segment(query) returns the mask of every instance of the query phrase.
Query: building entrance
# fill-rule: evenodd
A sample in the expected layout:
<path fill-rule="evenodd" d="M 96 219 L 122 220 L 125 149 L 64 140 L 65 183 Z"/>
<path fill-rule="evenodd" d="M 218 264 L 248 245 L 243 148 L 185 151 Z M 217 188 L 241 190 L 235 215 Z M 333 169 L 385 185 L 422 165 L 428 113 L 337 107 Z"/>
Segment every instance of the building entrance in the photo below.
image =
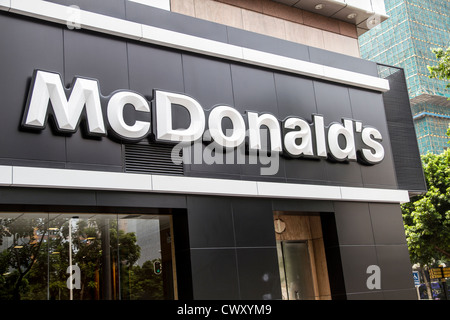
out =
<path fill-rule="evenodd" d="M 282 294 L 283 300 L 320 300 L 331 299 L 331 295 L 321 225 L 320 216 L 315 214 L 299 213 L 275 212 L 274 217 L 274 225 L 276 234 L 278 258 L 280 275 Z"/>

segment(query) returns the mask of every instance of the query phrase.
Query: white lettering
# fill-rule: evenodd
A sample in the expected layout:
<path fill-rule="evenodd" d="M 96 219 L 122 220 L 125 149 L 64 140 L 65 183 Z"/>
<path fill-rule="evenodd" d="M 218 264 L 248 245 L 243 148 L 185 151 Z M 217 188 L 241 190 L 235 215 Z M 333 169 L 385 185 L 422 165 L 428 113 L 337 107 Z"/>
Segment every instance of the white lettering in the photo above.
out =
<path fill-rule="evenodd" d="M 288 129 L 293 129 L 298 128 L 301 130 L 287 132 L 284 137 L 284 144 L 285 148 L 290 155 L 295 156 L 305 155 L 306 156 L 314 156 L 313 149 L 312 138 L 310 126 L 305 120 L 298 118 L 289 118 L 284 121 L 284 127 Z M 301 143 L 297 145 L 296 140 L 301 138 Z"/>
<path fill-rule="evenodd" d="M 315 132 L 316 140 L 316 148 L 317 156 L 320 157 L 325 158 L 327 157 L 326 142 L 325 133 L 324 120 L 323 116 L 317 115 L 313 115 L 313 119 Z"/>
<path fill-rule="evenodd" d="M 338 160 L 342 160 L 347 159 L 352 160 L 356 160 L 356 152 L 354 139 L 353 128 L 353 121 L 345 119 L 344 121 L 344 125 L 337 123 L 331 125 L 328 130 L 328 142 L 330 151 L 333 157 Z M 345 141 L 345 147 L 343 150 L 339 144 L 339 136 L 343 136 Z"/>
<path fill-rule="evenodd" d="M 226 106 L 216 106 L 211 112 L 209 116 L 208 123 L 210 133 L 215 142 L 224 147 L 233 148 L 238 146 L 242 144 L 245 139 L 245 123 L 240 113 L 236 109 Z M 228 136 L 223 133 L 222 123 L 222 119 L 226 117 L 230 119 L 233 125 L 233 128 L 231 136 Z"/>
<path fill-rule="evenodd" d="M 363 127 L 363 122 L 344 118 L 341 123 L 332 123 L 326 128 L 323 115 L 312 114 L 312 124 L 299 117 L 288 117 L 282 123 L 272 114 L 247 111 L 247 123 L 239 112 L 231 106 L 220 105 L 213 108 L 209 113 L 207 131 L 205 111 L 198 101 L 184 94 L 154 90 L 152 110 L 148 101 L 140 94 L 127 90 L 120 90 L 107 97 L 106 110 L 108 129 L 120 139 L 138 141 L 153 133 L 156 140 L 176 143 L 177 147 L 173 150 L 172 157 L 178 163 L 191 157 L 193 152 L 184 149 L 194 143 L 194 163 L 221 164 L 225 155 L 227 162 L 236 156 L 229 150 L 238 149 L 237 164 L 243 164 L 246 156 L 251 164 L 256 164 L 258 156 L 262 164 L 272 164 L 260 174 L 273 174 L 274 170 L 278 170 L 278 157 L 280 153 L 292 157 L 313 157 L 325 159 L 329 156 L 337 161 L 358 160 L 366 164 L 373 165 L 381 162 L 384 158 L 385 152 L 380 131 L 371 127 Z M 103 118 L 100 90 L 97 80 L 75 77 L 70 94 L 66 93 L 60 74 L 39 70 L 35 70 L 22 125 L 27 128 L 44 129 L 49 116 L 53 116 L 58 131 L 73 133 L 78 129 L 80 121 L 87 121 L 88 134 L 105 136 L 107 132 Z M 173 128 L 173 112 L 175 105 L 183 108 L 189 113 L 189 125 L 185 128 Z M 130 104 L 136 112 L 142 112 L 147 115 L 148 121 L 136 120 L 131 126 L 124 121 L 124 107 Z M 226 117 L 231 121 L 232 129 L 223 130 L 223 121 Z M 213 141 L 204 150 L 203 144 L 207 141 Z M 180 155 L 181 149 L 188 151 Z M 248 150 L 244 149 L 248 142 Z"/>
<path fill-rule="evenodd" d="M 362 148 L 362 155 L 365 161 L 366 161 L 370 164 L 375 164 L 380 162 L 383 160 L 385 152 L 383 146 L 378 142 L 373 139 L 376 139 L 381 141 L 382 137 L 380 132 L 376 129 L 371 127 L 365 127 L 362 132 L 362 141 L 369 147 L 373 150 Z"/>
<path fill-rule="evenodd" d="M 35 127 L 43 129 L 47 121 L 49 100 L 51 103 L 54 117 L 59 130 L 65 132 L 76 132 L 82 112 L 85 106 L 88 125 L 89 133 L 93 134 L 102 135 L 106 135 L 102 114 L 98 84 L 96 80 L 77 78 L 73 86 L 69 99 L 67 100 L 61 78 L 59 74 L 39 70 L 34 73 L 31 95 L 27 107 L 26 117 L 23 123 L 24 127 Z"/>
<path fill-rule="evenodd" d="M 156 117 L 157 128 L 156 129 L 156 139 L 161 140 L 177 142 L 188 141 L 194 141 L 202 137 L 205 127 L 205 117 L 203 109 L 198 102 L 194 99 L 185 95 L 155 90 L 154 93 Z M 172 104 L 183 106 L 189 113 L 191 122 L 189 127 L 185 129 L 174 129 L 172 126 Z"/>
<path fill-rule="evenodd" d="M 150 113 L 150 108 L 148 102 L 141 95 L 131 92 L 121 91 L 113 94 L 109 101 L 107 111 L 108 120 L 111 127 L 118 136 L 130 139 L 142 139 L 149 133 L 150 127 L 150 122 L 136 121 L 134 125 L 130 126 L 126 124 L 123 118 L 123 110 L 126 104 L 131 104 L 135 110 Z"/>
<path fill-rule="evenodd" d="M 280 152 L 282 151 L 281 140 L 281 135 L 279 121 L 273 115 L 267 114 L 258 115 L 257 113 L 251 112 L 247 112 L 249 129 L 249 145 L 250 149 L 258 150 L 262 150 L 262 143 L 261 138 L 260 129 L 263 125 L 268 127 L 269 131 L 271 146 L 271 151 Z"/>

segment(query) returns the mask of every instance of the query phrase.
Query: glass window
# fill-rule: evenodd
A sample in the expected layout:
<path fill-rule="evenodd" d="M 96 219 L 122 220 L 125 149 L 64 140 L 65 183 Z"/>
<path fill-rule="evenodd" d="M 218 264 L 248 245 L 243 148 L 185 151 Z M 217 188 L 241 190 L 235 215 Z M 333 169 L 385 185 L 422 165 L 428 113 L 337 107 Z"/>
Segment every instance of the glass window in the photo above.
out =
<path fill-rule="evenodd" d="M 0 213 L 0 299 L 44 300 L 134 300 L 173 299 L 177 296 L 174 290 L 174 254 L 172 238 L 171 216 L 148 215 L 70 214 L 58 214 Z"/>

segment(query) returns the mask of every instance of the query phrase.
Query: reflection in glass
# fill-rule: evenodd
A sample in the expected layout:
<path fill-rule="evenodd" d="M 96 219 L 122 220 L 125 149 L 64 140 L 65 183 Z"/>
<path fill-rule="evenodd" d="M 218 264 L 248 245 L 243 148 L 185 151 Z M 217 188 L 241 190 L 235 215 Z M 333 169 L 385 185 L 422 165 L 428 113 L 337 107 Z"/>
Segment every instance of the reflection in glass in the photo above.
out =
<path fill-rule="evenodd" d="M 310 300 L 314 299 L 314 292 L 312 278 L 311 265 L 309 257 L 307 242 L 303 241 L 277 241 L 277 246 L 279 262 L 281 286 L 282 288 L 282 296 L 284 300 Z"/>
<path fill-rule="evenodd" d="M 172 299 L 176 296 L 174 292 L 172 262 L 173 258 L 171 224 L 171 216 L 86 214 L 2 214 L 0 216 L 0 299 L 94 300 L 105 300 Z"/>
<path fill-rule="evenodd" d="M 0 223 L 0 299 L 46 299 L 47 271 L 47 261 L 46 257 L 47 247 L 46 240 L 48 236 L 46 225 L 46 217 L 39 215 L 27 215 L 19 214 L 6 214 L 1 216 Z"/>

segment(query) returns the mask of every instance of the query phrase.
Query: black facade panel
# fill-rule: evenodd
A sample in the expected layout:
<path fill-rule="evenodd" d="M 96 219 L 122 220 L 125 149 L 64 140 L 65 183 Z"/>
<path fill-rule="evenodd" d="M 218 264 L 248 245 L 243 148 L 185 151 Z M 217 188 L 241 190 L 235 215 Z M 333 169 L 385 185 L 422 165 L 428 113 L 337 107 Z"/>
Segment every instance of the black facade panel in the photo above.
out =
<path fill-rule="evenodd" d="M 233 84 L 233 89 L 235 108 L 239 110 L 242 114 L 246 111 L 261 112 L 270 113 L 277 117 L 279 117 L 277 102 L 277 98 L 273 72 L 268 70 L 251 67 L 251 66 L 232 64 L 231 67 L 231 72 Z"/>
<path fill-rule="evenodd" d="M 62 72 L 64 68 L 63 39 L 63 32 L 61 28 L 56 28 L 52 25 L 43 23 L 37 24 L 33 21 L 28 19 L 18 19 L 14 16 L 6 15 L 2 13 L 0 17 L 0 66 L 1 73 L 0 80 L 0 94 L 1 98 L 0 115 L 2 122 L 0 129 L 0 151 L 0 158 L 7 160 L 18 159 L 54 162 L 66 162 L 65 145 L 65 137 L 57 136 L 51 130 L 47 130 L 37 133 L 20 130 L 20 124 L 32 73 L 29 71 L 38 68 Z M 51 166 L 47 162 L 44 166 Z"/>
<path fill-rule="evenodd" d="M 397 185 L 396 176 L 390 142 L 390 133 L 386 121 L 387 117 L 383 109 L 383 108 L 378 107 L 383 104 L 382 99 L 382 94 L 372 91 L 354 88 L 349 88 L 349 95 L 352 108 L 352 114 L 354 119 L 362 121 L 363 126 L 372 126 L 378 129 L 382 135 L 385 148 L 385 153 L 383 161 L 375 166 L 360 166 L 362 179 L 365 187 L 381 187 L 390 188 Z"/>
<path fill-rule="evenodd" d="M 341 122 L 342 118 L 352 119 L 353 117 L 348 88 L 344 86 L 327 83 L 324 82 L 314 81 L 314 90 L 316 98 L 317 108 L 318 113 L 324 116 L 325 124 L 328 125 L 334 122 Z M 325 169 L 326 178 L 329 183 L 333 184 L 336 182 L 341 185 L 363 186 L 363 182 L 362 178 L 360 165 L 356 162 L 338 163 L 327 161 Z"/>
<path fill-rule="evenodd" d="M 234 106 L 235 103 L 233 95 L 233 89 L 231 69 L 229 63 L 220 61 L 216 59 L 209 59 L 205 57 L 187 54 L 182 54 L 184 90 L 186 94 L 196 99 L 202 106 L 205 110 L 209 110 L 218 104 L 223 105 Z"/>
<path fill-rule="evenodd" d="M 373 203 L 369 204 L 370 216 L 373 231 L 374 243 L 378 245 L 395 245 L 399 244 L 405 245 L 406 243 L 402 214 L 400 207 L 398 205 L 386 204 L 380 204 Z"/>
<path fill-rule="evenodd" d="M 276 248 L 239 248 L 236 250 L 238 265 L 238 270 L 240 294 L 240 299 L 247 300 L 276 300 L 281 298 L 281 290 L 280 279 Z"/>
<path fill-rule="evenodd" d="M 65 206 L 71 210 L 90 210 L 97 213 L 98 209 L 91 209 L 96 207 L 104 209 L 109 207 L 114 213 L 115 208 L 128 208 L 131 210 L 139 210 L 143 208 L 148 208 L 152 213 L 156 213 L 153 209 L 185 209 L 187 206 L 185 195 L 152 194 L 143 193 L 123 192 L 98 191 L 66 189 L 24 188 L 0 187 L 0 204 L 11 206 L 32 206 L 52 208 L 50 211 L 60 210 L 55 208 L 61 206 Z"/>
<path fill-rule="evenodd" d="M 383 98 L 388 126 L 391 138 L 391 142 L 393 155 L 399 188 L 413 192 L 426 192 L 427 189 L 420 159 L 420 153 L 418 147 L 416 135 L 413 123 L 408 94 L 406 90 L 406 81 L 403 70 L 391 67 L 387 67 L 394 71 L 385 78 L 389 81 L 390 91 L 383 93 Z"/>
<path fill-rule="evenodd" d="M 162 208 L 185 209 L 187 206 L 186 197 L 182 195 L 154 194 L 142 193 L 118 192 L 96 191 L 96 205 L 102 207 L 143 208 Z"/>
<path fill-rule="evenodd" d="M 236 300 L 240 299 L 239 288 L 239 280 L 236 252 L 234 248 L 230 249 L 224 248 L 219 249 L 209 248 L 202 249 L 192 249 L 190 254 L 192 273 L 193 298 L 197 300 Z"/>
<path fill-rule="evenodd" d="M 411 275 L 411 265 L 409 262 L 409 252 L 406 244 L 402 245 L 376 246 L 376 251 L 378 262 L 381 272 L 381 287 L 384 291 L 388 292 L 392 290 L 405 290 L 414 288 L 414 281 Z"/>
<path fill-rule="evenodd" d="M 225 198 L 219 197 L 206 197 L 188 196 L 188 205 L 189 242 L 191 247 L 191 260 L 193 285 L 196 299 L 281 299 L 281 290 L 274 230 L 272 204 L 270 200 Z"/>
<path fill-rule="evenodd" d="M 304 119 L 310 122 L 312 121 L 312 114 L 318 113 L 316 104 L 313 80 L 299 76 L 280 73 L 275 73 L 274 78 L 276 89 L 276 96 L 278 107 L 278 115 L 281 121 L 288 117 L 295 115 Z"/>
<path fill-rule="evenodd" d="M 373 246 L 360 245 L 356 246 L 339 246 L 340 254 L 345 285 L 345 291 L 348 298 L 353 293 L 372 292 L 368 288 L 366 282 L 369 276 L 366 272 L 368 267 L 372 265 L 378 265 L 377 254 L 376 248 Z"/>
<path fill-rule="evenodd" d="M 189 226 L 190 242 L 191 248 L 226 247 L 235 247 L 235 242 L 234 229 L 232 212 L 231 208 L 231 204 L 228 199 L 215 197 L 203 197 L 189 196 L 187 198 L 188 210 Z"/>
<path fill-rule="evenodd" d="M 48 2 L 52 2 L 58 4 L 69 6 L 76 6 L 83 10 L 84 10 L 101 14 L 118 18 L 125 19 L 125 2 L 128 2 L 128 0 L 98 0 L 94 1 L 88 0 L 48 0 Z"/>
<path fill-rule="evenodd" d="M 228 43 L 235 45 L 279 55 L 285 56 L 296 59 L 305 60 L 309 60 L 309 55 L 308 46 L 276 38 L 231 27 L 227 27 Z"/>
<path fill-rule="evenodd" d="M 336 235 L 333 242 L 332 232 L 324 229 L 324 234 L 331 238 L 328 242 L 327 255 L 328 260 L 328 251 L 336 257 L 339 253 L 342 265 L 343 285 L 347 299 L 389 299 L 388 296 L 395 296 L 401 299 L 417 299 L 408 293 L 414 288 L 408 250 L 404 235 L 404 230 L 400 208 L 397 204 L 365 203 L 346 203 L 334 202 L 334 216 L 336 223 Z M 367 285 L 368 277 L 374 273 L 368 268 L 372 266 L 379 266 L 380 289 L 370 289 Z M 331 274 L 330 279 L 339 283 L 339 277 L 336 281 Z"/>
<path fill-rule="evenodd" d="M 272 207 L 273 211 L 310 212 L 334 212 L 333 201 L 321 201 L 305 200 L 283 199 L 272 199 Z"/>
<path fill-rule="evenodd" d="M 362 73 L 374 76 L 378 76 L 378 71 L 376 65 L 372 62 L 347 55 L 341 54 L 336 53 L 331 56 L 329 55 L 329 51 L 322 49 L 313 47 L 309 47 L 310 61 L 316 63 L 323 65 L 342 69 L 355 72 Z"/>
<path fill-rule="evenodd" d="M 71 84 L 74 77 L 78 76 L 97 79 L 103 96 L 109 96 L 113 91 L 128 88 L 129 82 L 128 76 L 127 51 L 127 43 L 117 38 L 105 36 L 99 37 L 98 33 L 90 32 L 74 29 L 75 30 L 64 29 L 64 80 L 67 87 Z"/>
<path fill-rule="evenodd" d="M 346 294 L 345 283 L 342 265 L 342 261 L 340 251 L 338 233 L 335 214 L 331 212 L 324 212 L 320 213 L 322 232 L 327 263 L 327 269 L 333 272 L 328 273 L 331 295 L 333 300 L 344 300 L 347 298 Z"/>
<path fill-rule="evenodd" d="M 163 89 L 172 92 L 183 92 L 184 88 L 183 78 L 182 59 L 181 53 L 159 47 L 149 46 L 144 46 L 130 41 L 127 45 L 128 54 L 129 72 L 129 88 L 134 91 L 140 93 L 150 100 L 153 94 L 153 89 Z"/>
<path fill-rule="evenodd" d="M 3 205 L 13 205 L 26 206 L 30 205 L 37 206 L 84 206 L 88 207 L 97 205 L 96 194 L 94 191 L 78 190 L 73 190 L 55 189 L 57 190 L 47 189 L 21 188 L 16 188 L 2 187 L 0 190 L 0 203 Z"/>
<path fill-rule="evenodd" d="M 128 88 L 127 65 L 127 49 L 126 44 L 113 38 L 103 37 L 99 38 L 96 34 L 82 33 L 67 29 L 64 33 L 64 81 L 66 85 L 70 85 L 76 76 L 80 76 L 97 79 L 103 96 L 109 96 L 113 91 L 125 88 Z M 122 149 L 121 145 L 109 139 L 85 139 L 80 130 L 66 139 L 66 146 L 67 162 L 74 164 L 84 164 L 110 166 L 111 168 L 116 167 L 116 171 L 123 171 Z M 85 169 L 85 165 L 78 168 Z"/>
<path fill-rule="evenodd" d="M 276 244 L 273 224 L 273 214 L 271 201 L 267 199 L 258 199 L 234 198 L 232 201 L 232 205 L 236 244 L 237 247 L 270 247 L 275 248 Z"/>
<path fill-rule="evenodd" d="M 372 225 L 370 217 L 369 207 L 367 203 L 336 202 L 334 203 L 335 213 L 335 219 L 336 227 L 339 233 L 339 245 L 374 245 Z"/>

